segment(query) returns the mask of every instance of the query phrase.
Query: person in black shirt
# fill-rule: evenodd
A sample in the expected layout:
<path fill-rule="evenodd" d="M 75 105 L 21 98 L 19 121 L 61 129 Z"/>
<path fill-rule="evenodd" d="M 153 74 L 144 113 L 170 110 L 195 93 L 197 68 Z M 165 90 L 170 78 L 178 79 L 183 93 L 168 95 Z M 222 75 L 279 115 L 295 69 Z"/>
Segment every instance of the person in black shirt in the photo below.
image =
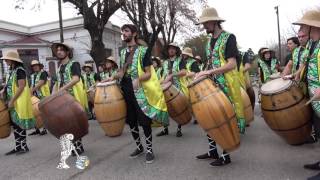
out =
<path fill-rule="evenodd" d="M 42 64 L 37 60 L 32 60 L 31 63 L 32 73 L 30 79 L 30 85 L 32 89 L 31 90 L 31 94 L 35 96 L 41 100 L 42 99 L 45 97 L 50 95 L 50 91 L 48 81 L 48 74 L 47 72 L 43 70 L 43 64 Z M 42 129 L 44 130 L 40 132 L 40 130 L 36 127 L 34 132 L 33 132 L 28 135 L 34 135 L 38 134 L 43 135 L 47 134 L 47 132 L 45 128 Z"/>
<path fill-rule="evenodd" d="M 15 144 L 15 148 L 9 152 L 4 155 L 20 154 L 27 153 L 29 149 L 26 142 L 26 130 L 35 127 L 35 122 L 34 117 L 32 111 L 32 106 L 30 94 L 30 90 L 28 85 L 26 71 L 23 66 L 23 62 L 20 58 L 18 53 L 14 51 L 10 51 L 3 57 L 0 59 L 4 60 L 9 67 L 9 71 L 6 80 L 6 84 L 5 88 L 1 92 L 2 96 L 4 97 L 7 102 L 7 106 L 9 111 L 11 123 L 13 127 L 14 131 Z"/>
<path fill-rule="evenodd" d="M 165 102 L 160 83 L 152 70 L 151 49 L 150 49 L 138 44 L 137 34 L 138 30 L 137 27 L 131 24 L 124 24 L 121 28 L 123 39 L 127 46 L 127 47 L 121 50 L 120 57 L 120 68 L 117 74 L 108 79 L 108 81 L 121 79 L 120 83 L 124 98 L 126 102 L 127 110 L 126 122 L 129 124 L 132 136 L 137 146 L 134 152 L 130 154 L 130 158 L 136 158 L 144 152 L 144 149 L 141 143 L 138 125 L 142 126 L 146 141 L 146 163 L 152 163 L 154 159 L 154 155 L 152 147 L 152 133 L 151 124 L 153 120 L 161 121 L 159 123 L 167 123 L 168 113 L 162 108 L 155 109 L 152 103 L 146 100 L 148 98 L 155 98 L 154 101 L 165 106 Z M 158 90 L 161 97 L 151 97 L 146 93 L 155 90 Z M 150 86 L 143 86 L 143 83 L 148 83 Z"/>
<path fill-rule="evenodd" d="M 215 8 L 207 8 L 203 10 L 202 14 L 199 19 L 199 24 L 203 24 L 206 31 L 210 36 L 207 46 L 211 48 L 206 48 L 206 52 L 208 57 L 208 64 L 207 69 L 209 70 L 202 71 L 196 75 L 195 79 L 204 76 L 210 76 L 214 75 L 214 79 L 215 83 L 219 86 L 226 96 L 229 96 L 229 100 L 233 103 L 235 109 L 238 122 L 238 126 L 240 130 L 240 134 L 245 132 L 245 122 L 243 110 L 243 104 L 241 97 L 240 86 L 238 80 L 235 76 L 238 75 L 237 66 L 239 67 L 239 62 L 237 57 L 239 53 L 237 48 L 237 44 L 235 35 L 229 33 L 223 30 L 221 24 L 224 20 L 218 16 L 218 14 Z M 221 157 L 219 157 L 215 141 L 208 135 L 207 135 L 209 143 L 209 152 L 201 155 L 197 156 L 197 159 L 214 159 L 216 160 L 209 164 L 212 166 L 222 166 L 231 163 L 231 159 L 227 151 L 223 150 Z M 229 73 L 230 76 L 225 76 L 225 73 Z M 229 77 L 232 76 L 232 79 Z M 222 62 L 224 63 L 222 66 Z"/>
<path fill-rule="evenodd" d="M 57 76 L 57 81 L 53 89 L 53 93 L 57 93 L 55 92 L 60 91 L 66 90 L 67 92 L 71 92 L 70 94 L 74 96 L 75 99 L 79 102 L 86 112 L 88 112 L 88 102 L 81 96 L 86 96 L 85 85 L 82 83 L 81 78 L 81 68 L 79 62 L 76 62 L 72 60 L 73 54 L 72 55 L 72 50 L 68 45 L 61 43 L 54 43 L 51 48 L 55 56 L 59 59 L 60 63 L 59 70 Z M 83 145 L 81 139 L 74 141 L 75 150 L 76 150 L 78 154 L 82 154 L 84 151 Z M 74 93 L 75 89 L 78 93 Z M 73 156 L 77 155 L 73 152 Z"/>

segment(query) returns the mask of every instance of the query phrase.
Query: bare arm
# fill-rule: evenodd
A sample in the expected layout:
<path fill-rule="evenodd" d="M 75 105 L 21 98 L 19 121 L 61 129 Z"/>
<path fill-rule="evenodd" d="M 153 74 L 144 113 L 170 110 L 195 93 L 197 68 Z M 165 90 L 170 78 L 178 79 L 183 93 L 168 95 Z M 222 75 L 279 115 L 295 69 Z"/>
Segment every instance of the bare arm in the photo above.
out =
<path fill-rule="evenodd" d="M 290 60 L 285 67 L 282 73 L 282 76 L 285 76 L 290 74 L 290 71 L 292 68 L 293 63 L 292 60 Z"/>
<path fill-rule="evenodd" d="M 245 63 L 245 65 L 243 71 L 246 72 L 251 68 L 251 64 L 249 63 Z"/>
<path fill-rule="evenodd" d="M 80 81 L 80 77 L 78 76 L 72 76 L 72 78 L 70 82 L 65 85 L 61 88 L 60 87 L 59 91 L 65 90 L 68 90 L 74 86 L 74 85 Z"/>
<path fill-rule="evenodd" d="M 43 80 L 39 80 L 39 82 L 34 86 L 36 87 L 32 88 L 32 92 L 33 92 L 40 89 L 45 83 L 45 81 Z"/>
<path fill-rule="evenodd" d="M 227 61 L 227 63 L 221 67 L 216 69 L 209 70 L 209 73 L 212 74 L 222 74 L 230 71 L 236 68 L 237 67 L 237 63 L 235 58 L 233 56 L 232 58 L 228 58 Z"/>

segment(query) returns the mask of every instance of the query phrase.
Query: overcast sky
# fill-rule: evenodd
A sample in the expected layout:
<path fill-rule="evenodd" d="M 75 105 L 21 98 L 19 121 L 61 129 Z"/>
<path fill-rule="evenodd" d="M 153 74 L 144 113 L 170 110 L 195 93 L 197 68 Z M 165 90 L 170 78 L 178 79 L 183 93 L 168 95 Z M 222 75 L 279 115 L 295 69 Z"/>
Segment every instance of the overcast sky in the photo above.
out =
<path fill-rule="evenodd" d="M 304 11 L 315 8 L 320 6 L 320 0 L 208 0 L 210 6 L 214 7 L 218 10 L 219 16 L 227 20 L 223 25 L 224 29 L 236 35 L 239 45 L 245 50 L 251 46 L 255 52 L 262 46 L 267 46 L 273 42 L 277 42 L 277 28 L 276 15 L 274 7 L 278 5 L 279 9 L 281 34 L 287 37 L 292 36 L 293 27 L 296 31 L 298 27 L 290 25 L 291 23 L 301 17 Z M 13 0 L 1 0 L 0 13 L 0 20 L 3 20 L 15 23 L 29 26 L 58 20 L 57 4 L 57 0 L 43 0 L 44 2 L 39 11 L 30 10 L 32 3 L 26 6 L 25 10 L 15 10 L 14 7 Z M 63 18 L 71 18 L 77 16 L 77 12 L 72 5 L 63 3 Z M 120 26 L 124 21 L 124 17 L 121 17 L 121 13 L 118 12 L 109 20 L 113 23 Z M 198 17 L 201 13 L 201 10 L 198 11 Z M 28 0 L 27 1 L 33 2 L 36 0 Z"/>

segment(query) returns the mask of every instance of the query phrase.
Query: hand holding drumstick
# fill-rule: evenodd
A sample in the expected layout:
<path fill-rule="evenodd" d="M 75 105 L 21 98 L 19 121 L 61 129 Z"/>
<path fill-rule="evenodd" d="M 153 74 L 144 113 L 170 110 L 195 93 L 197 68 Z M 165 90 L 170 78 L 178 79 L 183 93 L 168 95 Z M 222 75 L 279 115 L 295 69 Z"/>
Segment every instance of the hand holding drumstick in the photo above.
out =
<path fill-rule="evenodd" d="M 314 93 L 314 96 L 305 104 L 307 105 L 311 103 L 311 102 L 316 100 L 320 100 L 320 88 L 317 88 Z"/>

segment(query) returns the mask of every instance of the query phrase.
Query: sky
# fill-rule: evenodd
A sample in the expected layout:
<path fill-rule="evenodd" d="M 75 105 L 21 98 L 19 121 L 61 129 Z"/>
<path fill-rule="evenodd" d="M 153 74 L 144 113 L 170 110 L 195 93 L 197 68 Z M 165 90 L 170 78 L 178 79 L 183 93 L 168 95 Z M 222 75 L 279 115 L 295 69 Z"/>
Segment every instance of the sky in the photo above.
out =
<path fill-rule="evenodd" d="M 218 10 L 219 16 L 227 20 L 223 24 L 224 29 L 236 35 L 239 46 L 244 50 L 248 49 L 250 47 L 256 52 L 261 46 L 268 46 L 273 43 L 277 43 L 278 39 L 277 28 L 277 21 L 274 7 L 279 5 L 279 12 L 281 35 L 285 38 L 291 37 L 298 28 L 299 27 L 291 25 L 291 23 L 299 19 L 306 10 L 314 9 L 320 6 L 320 0 L 208 0 L 210 7 L 214 7 Z M 1 0 L 0 13 L 0 20 L 7 21 L 28 26 L 30 26 L 58 20 L 57 0 L 41 0 L 41 8 L 37 10 L 33 10 L 31 9 L 35 1 L 40 1 L 38 0 L 28 0 L 24 10 L 16 10 L 15 7 L 14 0 Z M 65 19 L 77 16 L 77 11 L 71 4 L 63 3 L 63 18 Z M 124 15 L 119 11 L 109 19 L 114 24 L 119 26 L 126 21 Z M 196 8 L 196 12 L 199 17 L 201 13 L 201 9 Z M 183 35 L 179 37 L 179 41 L 183 40 Z"/>

